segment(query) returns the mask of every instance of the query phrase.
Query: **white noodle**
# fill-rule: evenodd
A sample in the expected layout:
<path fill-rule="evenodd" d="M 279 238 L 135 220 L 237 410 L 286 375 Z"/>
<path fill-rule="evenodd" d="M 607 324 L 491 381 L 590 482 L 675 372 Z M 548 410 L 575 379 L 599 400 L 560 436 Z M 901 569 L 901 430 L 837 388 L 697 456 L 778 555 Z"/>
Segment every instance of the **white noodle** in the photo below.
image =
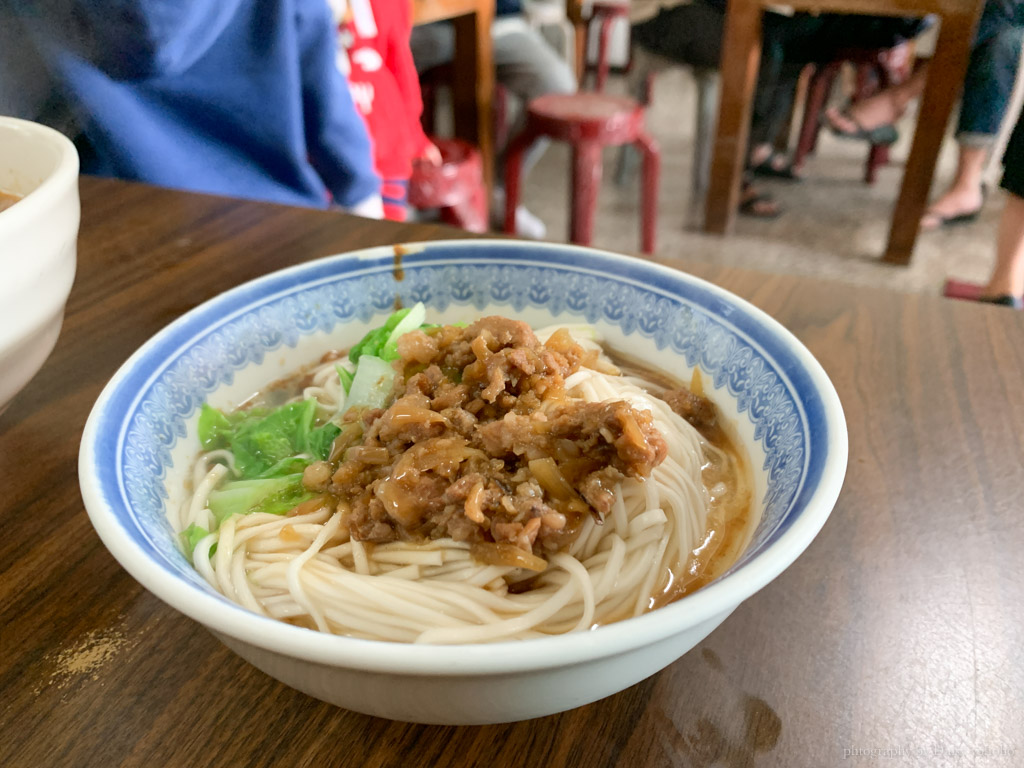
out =
<path fill-rule="evenodd" d="M 567 391 L 588 401 L 625 400 L 636 408 L 650 411 L 655 425 L 668 444 L 668 455 L 647 481 L 627 479 L 616 487 L 612 510 L 600 526 L 588 517 L 569 550 L 550 556 L 547 570 L 535 577 L 529 590 L 509 592 L 506 579 L 532 575 L 510 567 L 481 564 L 471 557 L 468 544 L 445 539 L 417 544 L 402 542 L 369 547 L 358 541 L 338 542 L 341 515 L 326 508 L 293 517 L 259 514 L 229 518 L 196 545 L 192 559 L 203 578 L 223 594 L 256 612 L 334 633 L 401 642 L 436 643 L 470 643 L 525 638 L 586 628 L 643 613 L 668 575 L 704 539 L 709 499 L 700 479 L 705 447 L 697 431 L 663 402 L 646 394 L 640 381 L 583 368 L 566 379 Z M 208 529 L 216 524 L 206 505 L 209 492 L 233 469 L 231 456 L 219 450 L 198 457 L 193 481 L 194 495 L 180 510 L 176 526 L 179 531 L 194 523 Z M 337 414 L 344 406 L 344 394 L 332 361 L 318 368 L 303 396 L 314 398 L 322 415 Z M 587 349 L 600 349 L 595 340 L 573 334 Z M 553 328 L 536 332 L 539 338 L 548 338 Z"/>

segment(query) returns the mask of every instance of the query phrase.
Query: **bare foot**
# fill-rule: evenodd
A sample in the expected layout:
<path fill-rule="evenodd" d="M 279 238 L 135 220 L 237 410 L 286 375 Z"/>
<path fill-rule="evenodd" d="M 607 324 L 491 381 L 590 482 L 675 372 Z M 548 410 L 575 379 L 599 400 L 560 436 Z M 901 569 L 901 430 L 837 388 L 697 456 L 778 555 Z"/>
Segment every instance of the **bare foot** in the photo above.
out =
<path fill-rule="evenodd" d="M 739 209 L 740 213 L 754 218 L 773 219 L 777 218 L 782 214 L 783 210 L 779 204 L 770 194 L 764 193 L 752 185 L 745 182 L 742 188 Z"/>
<path fill-rule="evenodd" d="M 901 102 L 892 91 L 883 91 L 875 95 L 852 104 L 843 112 L 833 107 L 825 111 L 826 119 L 837 130 L 844 133 L 854 133 L 862 130 L 869 131 L 884 125 L 891 125 L 900 120 L 907 106 Z"/>
<path fill-rule="evenodd" d="M 921 222 L 922 230 L 931 231 L 939 228 L 948 222 L 962 216 L 969 216 L 979 212 L 985 199 L 980 186 L 953 186 L 948 190 L 929 207 Z"/>

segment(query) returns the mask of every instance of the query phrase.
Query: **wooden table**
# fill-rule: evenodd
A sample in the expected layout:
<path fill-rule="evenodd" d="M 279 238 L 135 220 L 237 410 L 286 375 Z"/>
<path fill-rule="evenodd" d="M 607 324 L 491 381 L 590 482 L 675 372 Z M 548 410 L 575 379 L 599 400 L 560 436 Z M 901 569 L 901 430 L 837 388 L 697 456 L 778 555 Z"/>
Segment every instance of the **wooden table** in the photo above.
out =
<path fill-rule="evenodd" d="M 785 4 L 796 11 L 909 16 L 938 15 L 941 25 L 935 50 L 930 63 L 926 88 L 920 103 L 914 138 L 893 216 L 884 261 L 904 265 L 910 261 L 921 218 L 926 210 L 930 187 L 949 116 L 961 88 L 976 24 L 985 0 L 786 0 Z M 728 0 L 722 55 L 720 106 L 709 190 L 706 203 L 705 231 L 721 234 L 731 231 L 738 208 L 741 178 L 746 159 L 750 118 L 761 50 L 761 19 L 766 6 L 779 4 L 771 0 Z"/>
<path fill-rule="evenodd" d="M 454 80 L 451 85 L 454 116 L 454 127 L 456 136 L 477 145 L 482 155 L 485 183 L 489 190 L 493 184 L 495 147 L 494 142 L 493 105 L 495 94 L 495 72 L 492 51 L 491 26 L 494 18 L 495 0 L 411 0 L 413 25 L 418 25 L 451 19 L 455 28 Z"/>
<path fill-rule="evenodd" d="M 850 427 L 850 462 L 846 486 L 829 521 L 805 554 L 777 580 L 745 603 L 698 647 L 661 673 L 617 695 L 571 712 L 515 725 L 455 728 L 399 724 L 339 710 L 284 687 L 234 656 L 205 630 L 147 593 L 111 558 L 90 526 L 77 488 L 76 459 L 85 418 L 107 379 L 138 346 L 175 317 L 222 290 L 275 269 L 346 249 L 418 239 L 459 236 L 458 232 L 85 179 L 78 274 L 60 341 L 41 373 L 0 418 L 0 765 L 11 768 L 337 766 L 642 767 L 659 766 L 877 766 L 880 759 L 845 750 L 901 749 L 922 766 L 1019 766 L 1024 764 L 1024 580 L 1020 579 L 1024 540 L 1024 312 L 703 265 L 691 270 L 747 298 L 792 329 L 820 360 L 839 389 Z"/>

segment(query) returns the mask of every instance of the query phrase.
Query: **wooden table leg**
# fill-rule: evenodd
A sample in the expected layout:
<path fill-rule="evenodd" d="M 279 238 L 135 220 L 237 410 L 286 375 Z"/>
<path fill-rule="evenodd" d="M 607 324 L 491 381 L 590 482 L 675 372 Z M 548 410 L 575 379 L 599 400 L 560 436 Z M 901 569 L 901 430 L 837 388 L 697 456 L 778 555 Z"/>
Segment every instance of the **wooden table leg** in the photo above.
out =
<path fill-rule="evenodd" d="M 482 2 L 477 5 L 477 12 L 453 19 L 455 31 L 454 81 L 452 85 L 455 130 L 456 136 L 475 143 L 481 152 L 485 184 L 488 190 L 492 189 L 494 177 L 493 105 L 495 84 L 495 73 L 492 50 L 491 26 L 493 19 L 493 3 Z"/>
<path fill-rule="evenodd" d="M 586 74 L 588 51 L 587 21 L 579 21 L 574 23 L 575 45 L 575 63 L 576 75 L 578 86 L 582 89 Z"/>
<path fill-rule="evenodd" d="M 727 11 L 722 51 L 720 96 L 717 127 L 705 213 L 705 232 L 724 234 L 731 230 L 739 203 L 740 187 L 747 149 L 751 110 L 761 51 L 762 27 L 762 9 L 759 0 L 729 0 Z"/>
<path fill-rule="evenodd" d="M 894 212 L 884 261 L 904 266 L 910 261 L 922 217 L 926 209 L 934 172 L 949 116 L 960 91 L 959 84 L 963 83 L 978 13 L 943 17 L 934 53 L 929 64 L 927 83 L 921 102 L 911 151 L 905 167 L 900 193 Z"/>
<path fill-rule="evenodd" d="M 575 57 L 574 66 L 578 85 L 581 90 L 586 70 L 587 46 L 587 28 L 589 20 L 583 17 L 583 0 L 566 0 L 566 16 L 573 26 L 575 45 L 574 53 Z"/>

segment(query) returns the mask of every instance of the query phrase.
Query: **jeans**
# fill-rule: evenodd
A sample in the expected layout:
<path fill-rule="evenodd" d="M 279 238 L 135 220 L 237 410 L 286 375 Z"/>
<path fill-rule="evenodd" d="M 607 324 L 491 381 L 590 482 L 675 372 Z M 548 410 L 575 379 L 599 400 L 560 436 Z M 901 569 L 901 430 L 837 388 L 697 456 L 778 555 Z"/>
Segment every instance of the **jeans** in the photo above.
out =
<path fill-rule="evenodd" d="M 549 93 L 574 93 L 577 88 L 575 77 L 571 69 L 537 30 L 529 26 L 523 18 L 505 16 L 497 19 L 492 28 L 492 47 L 497 81 L 525 104 L 536 97 Z M 413 28 L 410 45 L 417 69 L 421 72 L 452 61 L 454 56 L 454 29 L 450 23 L 437 23 Z M 522 171 L 523 175 L 534 165 L 550 143 L 545 139 L 539 139 L 523 155 Z M 504 157 L 497 161 L 496 176 L 500 185 L 504 175 Z M 522 127 L 521 123 L 513 128 L 514 133 Z"/>
<path fill-rule="evenodd" d="M 1021 56 L 1022 39 L 1024 35 L 1024 0 L 986 0 L 965 76 L 962 100 L 957 130 L 957 139 L 960 144 L 968 146 L 985 147 L 993 142 L 1003 120 L 1010 101 Z"/>

